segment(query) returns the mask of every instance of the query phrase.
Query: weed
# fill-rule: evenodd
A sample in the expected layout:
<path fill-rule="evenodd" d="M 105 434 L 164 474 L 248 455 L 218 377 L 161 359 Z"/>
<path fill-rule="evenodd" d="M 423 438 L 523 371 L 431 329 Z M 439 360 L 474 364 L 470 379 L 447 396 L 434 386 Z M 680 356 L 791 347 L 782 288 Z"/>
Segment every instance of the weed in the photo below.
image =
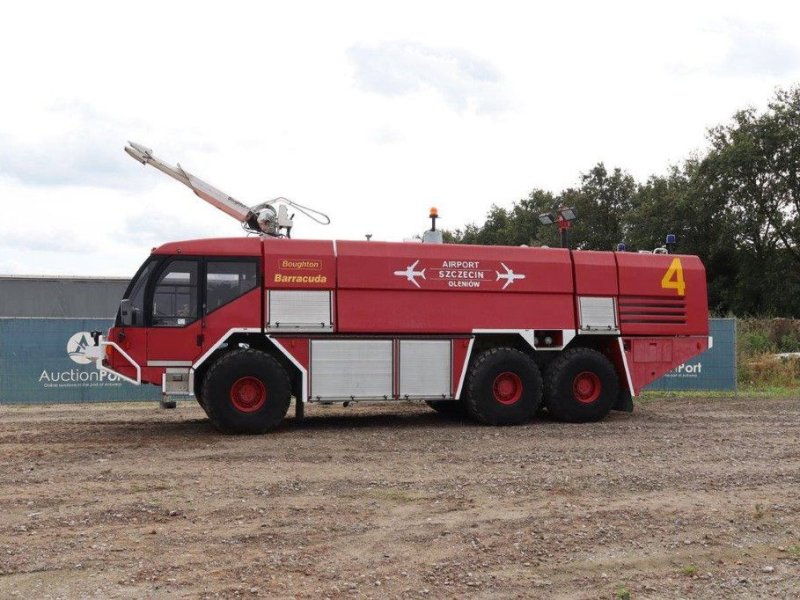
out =
<path fill-rule="evenodd" d="M 763 507 L 760 503 L 756 503 L 755 505 L 754 516 L 755 519 L 762 519 L 764 516 L 764 511 Z"/>
<path fill-rule="evenodd" d="M 800 559 L 800 544 L 797 544 L 790 546 L 787 548 L 787 552 L 791 557 Z"/>
<path fill-rule="evenodd" d="M 631 600 L 631 594 L 627 587 L 623 584 L 619 584 L 616 589 L 614 596 L 616 600 Z"/>
<path fill-rule="evenodd" d="M 698 568 L 692 564 L 684 566 L 680 569 L 680 573 L 685 576 L 690 577 L 695 576 L 698 572 Z"/>

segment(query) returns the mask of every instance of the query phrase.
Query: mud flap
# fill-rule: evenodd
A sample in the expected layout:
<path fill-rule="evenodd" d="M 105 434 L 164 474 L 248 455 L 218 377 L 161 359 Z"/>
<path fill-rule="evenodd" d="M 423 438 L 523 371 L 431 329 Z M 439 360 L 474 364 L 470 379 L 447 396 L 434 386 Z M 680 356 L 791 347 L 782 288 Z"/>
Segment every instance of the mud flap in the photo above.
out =
<path fill-rule="evenodd" d="M 621 387 L 616 401 L 611 410 L 633 413 L 633 399 L 630 390 Z"/>

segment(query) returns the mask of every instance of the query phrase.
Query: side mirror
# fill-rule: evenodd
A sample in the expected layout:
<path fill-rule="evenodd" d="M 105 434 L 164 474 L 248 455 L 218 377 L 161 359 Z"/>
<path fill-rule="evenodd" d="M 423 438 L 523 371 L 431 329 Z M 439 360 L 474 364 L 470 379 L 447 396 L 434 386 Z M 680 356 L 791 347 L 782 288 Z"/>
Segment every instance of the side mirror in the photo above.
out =
<path fill-rule="evenodd" d="M 130 326 L 134 325 L 134 310 L 129 299 L 123 299 L 120 303 L 120 321 L 123 326 Z"/>

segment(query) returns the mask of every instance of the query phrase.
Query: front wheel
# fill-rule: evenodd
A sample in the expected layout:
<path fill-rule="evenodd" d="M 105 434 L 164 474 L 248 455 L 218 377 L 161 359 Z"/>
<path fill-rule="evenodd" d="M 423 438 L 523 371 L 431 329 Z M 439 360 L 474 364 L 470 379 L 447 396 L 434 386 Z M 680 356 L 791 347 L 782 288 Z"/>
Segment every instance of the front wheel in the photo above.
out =
<path fill-rule="evenodd" d="M 203 381 L 202 392 L 203 405 L 212 423 L 219 429 L 226 432 L 256 434 L 267 432 L 280 424 L 288 411 L 291 399 L 291 387 L 289 377 L 282 365 L 272 356 L 254 349 L 239 349 L 222 356 L 208 371 Z"/>
<path fill-rule="evenodd" d="M 532 358 L 523 352 L 512 348 L 501 347 L 488 350 L 479 355 L 469 370 L 466 388 L 465 406 L 471 417 L 482 423 L 492 425 L 510 425 L 525 422 L 534 416 L 542 400 L 542 379 L 538 367 Z"/>
<path fill-rule="evenodd" d="M 195 381 L 194 394 L 197 401 L 199 405 L 208 416 L 208 412 L 204 398 L 202 394 L 202 381 L 200 382 Z"/>
<path fill-rule="evenodd" d="M 610 412 L 619 395 L 619 382 L 613 365 L 604 355 L 595 350 L 587 348 L 577 348 L 566 351 L 549 365 L 545 377 L 545 401 L 549 413 L 557 420 L 571 422 L 588 422 L 601 420 Z"/>

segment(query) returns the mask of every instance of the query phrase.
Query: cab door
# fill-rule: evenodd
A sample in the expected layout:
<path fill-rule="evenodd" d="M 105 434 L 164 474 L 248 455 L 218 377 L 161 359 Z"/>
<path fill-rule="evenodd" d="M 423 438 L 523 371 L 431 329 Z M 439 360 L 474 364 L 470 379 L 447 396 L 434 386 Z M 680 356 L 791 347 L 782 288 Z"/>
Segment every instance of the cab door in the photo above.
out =
<path fill-rule="evenodd" d="M 202 330 L 202 299 L 201 295 L 202 261 L 198 258 L 176 256 L 162 262 L 149 287 L 145 309 L 148 314 L 147 343 L 147 367 L 190 367 L 201 354 L 203 341 Z"/>
<path fill-rule="evenodd" d="M 204 263 L 204 287 L 202 301 L 203 327 L 203 353 L 216 348 L 232 329 L 262 332 L 263 296 L 260 262 L 259 257 L 208 257 Z"/>

